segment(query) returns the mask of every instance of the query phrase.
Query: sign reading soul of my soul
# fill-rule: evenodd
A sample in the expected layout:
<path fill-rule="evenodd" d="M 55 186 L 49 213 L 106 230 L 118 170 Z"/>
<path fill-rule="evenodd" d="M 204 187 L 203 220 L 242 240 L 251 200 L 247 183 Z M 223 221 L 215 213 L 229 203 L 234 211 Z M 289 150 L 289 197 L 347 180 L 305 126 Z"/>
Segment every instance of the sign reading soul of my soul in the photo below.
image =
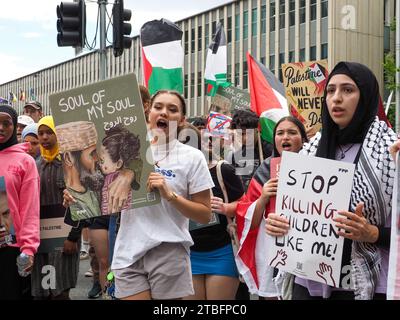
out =
<path fill-rule="evenodd" d="M 220 113 L 226 115 L 230 116 L 237 110 L 250 110 L 250 96 L 248 92 L 244 90 L 237 88 L 233 86 L 225 87 L 219 86 L 216 94 L 211 100 L 210 112 L 212 111 Z"/>
<path fill-rule="evenodd" d="M 321 128 L 322 123 L 321 118 L 321 111 L 324 98 L 323 95 L 328 75 L 328 64 L 327 60 L 316 61 L 282 64 L 283 81 L 286 91 L 286 95 L 289 109 L 291 114 L 299 119 L 305 125 L 306 129 L 313 128 L 314 133 L 318 132 Z"/>
<path fill-rule="evenodd" d="M 147 128 L 137 80 L 134 73 L 56 94 L 50 96 L 50 103 L 55 122 L 57 135 L 64 164 L 64 175 L 67 189 L 78 202 L 71 206 L 71 212 L 72 220 L 76 221 L 100 215 L 111 214 L 108 209 L 108 201 L 118 195 L 112 194 L 110 186 L 122 173 L 130 172 L 131 186 L 126 204 L 123 209 L 147 206 L 157 204 L 160 200 L 158 192 L 147 192 L 146 185 L 149 174 L 154 171 L 154 167 L 147 138 Z"/>
<path fill-rule="evenodd" d="M 333 220 L 337 215 L 337 211 L 348 209 L 354 172 L 354 164 L 346 163 L 314 157 L 301 155 L 289 152 L 283 152 L 279 175 L 278 190 L 276 198 L 276 212 L 287 218 L 290 222 L 290 228 L 288 234 L 283 237 L 268 237 L 267 261 L 269 265 L 276 267 L 300 277 L 324 283 L 335 287 L 339 286 L 339 281 L 341 269 L 341 262 L 344 238 L 339 236 Z"/>

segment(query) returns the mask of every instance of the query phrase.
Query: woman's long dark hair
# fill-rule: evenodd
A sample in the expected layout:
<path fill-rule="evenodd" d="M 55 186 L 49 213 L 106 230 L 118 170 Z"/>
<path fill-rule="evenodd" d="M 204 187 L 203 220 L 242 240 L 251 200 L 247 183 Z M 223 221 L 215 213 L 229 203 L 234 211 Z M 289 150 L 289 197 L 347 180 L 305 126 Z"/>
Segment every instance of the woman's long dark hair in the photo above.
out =
<path fill-rule="evenodd" d="M 281 156 L 278 151 L 275 144 L 275 140 L 276 132 L 278 127 L 282 122 L 287 121 L 292 122 L 299 129 L 302 139 L 303 143 L 308 142 L 308 139 L 304 125 L 296 118 L 292 116 L 287 116 L 280 119 L 275 126 L 273 133 L 273 147 L 274 145 L 273 157 L 277 157 Z"/>

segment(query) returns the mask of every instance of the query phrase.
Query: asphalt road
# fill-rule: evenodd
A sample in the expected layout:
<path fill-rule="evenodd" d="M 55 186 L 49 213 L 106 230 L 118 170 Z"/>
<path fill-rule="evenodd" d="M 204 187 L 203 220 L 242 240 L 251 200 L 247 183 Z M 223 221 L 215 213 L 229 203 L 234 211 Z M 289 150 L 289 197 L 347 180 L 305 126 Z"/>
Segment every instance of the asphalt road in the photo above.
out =
<path fill-rule="evenodd" d="M 75 289 L 71 289 L 70 294 L 70 298 L 73 300 L 90 300 L 92 299 L 88 299 L 87 295 L 88 291 L 92 288 L 92 277 L 85 277 L 84 274 L 90 267 L 90 259 L 85 259 L 87 260 L 80 260 L 79 274 L 77 283 L 77 287 Z"/>

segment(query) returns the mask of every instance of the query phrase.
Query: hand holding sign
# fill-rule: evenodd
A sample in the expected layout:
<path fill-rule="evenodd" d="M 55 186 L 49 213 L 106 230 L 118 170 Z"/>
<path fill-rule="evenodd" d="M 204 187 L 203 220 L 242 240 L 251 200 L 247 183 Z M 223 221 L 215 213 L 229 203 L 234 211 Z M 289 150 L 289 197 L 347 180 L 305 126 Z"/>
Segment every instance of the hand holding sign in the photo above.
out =
<path fill-rule="evenodd" d="M 378 228 L 375 226 L 371 225 L 363 215 L 364 203 L 360 202 L 356 208 L 355 213 L 344 211 L 339 211 L 338 213 L 346 218 L 338 218 L 332 219 L 337 222 L 336 227 L 342 229 L 346 232 L 339 231 L 339 235 L 352 240 L 362 242 L 374 243 L 377 241 L 379 233 Z"/>
<path fill-rule="evenodd" d="M 289 220 L 284 217 L 279 215 L 275 213 L 270 213 L 266 219 L 266 233 L 272 236 L 280 237 L 286 235 L 288 232 L 290 226 L 289 225 Z"/>

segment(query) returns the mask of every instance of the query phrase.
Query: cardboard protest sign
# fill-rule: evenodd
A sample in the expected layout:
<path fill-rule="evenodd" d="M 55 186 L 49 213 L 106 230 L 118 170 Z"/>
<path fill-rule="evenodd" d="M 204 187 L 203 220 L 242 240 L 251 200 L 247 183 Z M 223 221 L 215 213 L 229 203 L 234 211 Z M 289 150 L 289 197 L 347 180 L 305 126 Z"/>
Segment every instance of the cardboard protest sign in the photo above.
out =
<path fill-rule="evenodd" d="M 47 205 L 40 207 L 40 245 L 38 249 L 38 253 L 48 253 L 53 252 L 57 250 L 62 251 L 64 246 L 64 242 L 67 238 L 71 230 L 71 226 L 65 223 L 64 221 L 67 210 L 60 205 Z"/>
<path fill-rule="evenodd" d="M 279 174 L 281 162 L 281 157 L 274 157 L 276 158 L 271 158 L 270 165 L 270 178 L 279 178 Z M 272 196 L 269 200 L 267 206 L 266 212 L 271 213 L 277 212 L 276 211 L 276 196 Z"/>
<path fill-rule="evenodd" d="M 344 238 L 338 235 L 338 231 L 333 220 L 337 215 L 337 211 L 348 209 L 355 166 L 354 164 L 301 155 L 284 151 L 282 157 L 279 176 L 278 191 L 276 198 L 276 212 L 290 220 L 290 228 L 288 234 L 283 237 L 267 237 L 267 260 L 269 265 L 291 273 L 299 277 L 324 283 L 338 288 L 341 271 L 341 263 Z"/>
<path fill-rule="evenodd" d="M 248 92 L 244 90 L 231 86 L 225 87 L 219 86 L 216 94 L 211 100 L 210 112 L 212 111 L 224 114 L 225 115 L 231 115 L 237 110 L 250 110 L 250 96 Z"/>
<path fill-rule="evenodd" d="M 315 133 L 321 129 L 322 122 L 321 117 L 321 110 L 323 102 L 323 94 L 329 72 L 328 71 L 328 60 L 316 61 L 282 64 L 283 81 L 286 90 L 286 94 L 289 110 L 291 114 L 299 119 L 305 125 L 306 129 L 311 129 Z"/>
<path fill-rule="evenodd" d="M 11 215 L 8 204 L 5 180 L 3 176 L 0 176 L 0 231 L 7 233 L 4 240 L 0 241 L 0 248 L 7 246 L 11 244 L 16 243 L 15 233 Z"/>
<path fill-rule="evenodd" d="M 395 182 L 393 192 L 392 206 L 391 237 L 390 247 L 389 266 L 388 272 L 387 293 L 387 300 L 400 300 L 400 198 L 399 194 L 400 188 L 400 157 L 397 155 L 396 165 Z"/>
<path fill-rule="evenodd" d="M 123 76 L 55 94 L 50 96 L 50 103 L 55 122 L 57 136 L 63 161 L 66 186 L 68 190 L 77 201 L 71 207 L 71 216 L 74 221 L 111 213 L 108 207 L 109 200 L 114 199 L 112 184 L 117 178 L 130 183 L 130 189 L 125 191 L 128 196 L 124 209 L 154 205 L 160 202 L 159 192 L 147 192 L 146 184 L 149 174 L 154 171 L 154 164 L 147 139 L 147 128 L 136 76 L 132 74 Z"/>

